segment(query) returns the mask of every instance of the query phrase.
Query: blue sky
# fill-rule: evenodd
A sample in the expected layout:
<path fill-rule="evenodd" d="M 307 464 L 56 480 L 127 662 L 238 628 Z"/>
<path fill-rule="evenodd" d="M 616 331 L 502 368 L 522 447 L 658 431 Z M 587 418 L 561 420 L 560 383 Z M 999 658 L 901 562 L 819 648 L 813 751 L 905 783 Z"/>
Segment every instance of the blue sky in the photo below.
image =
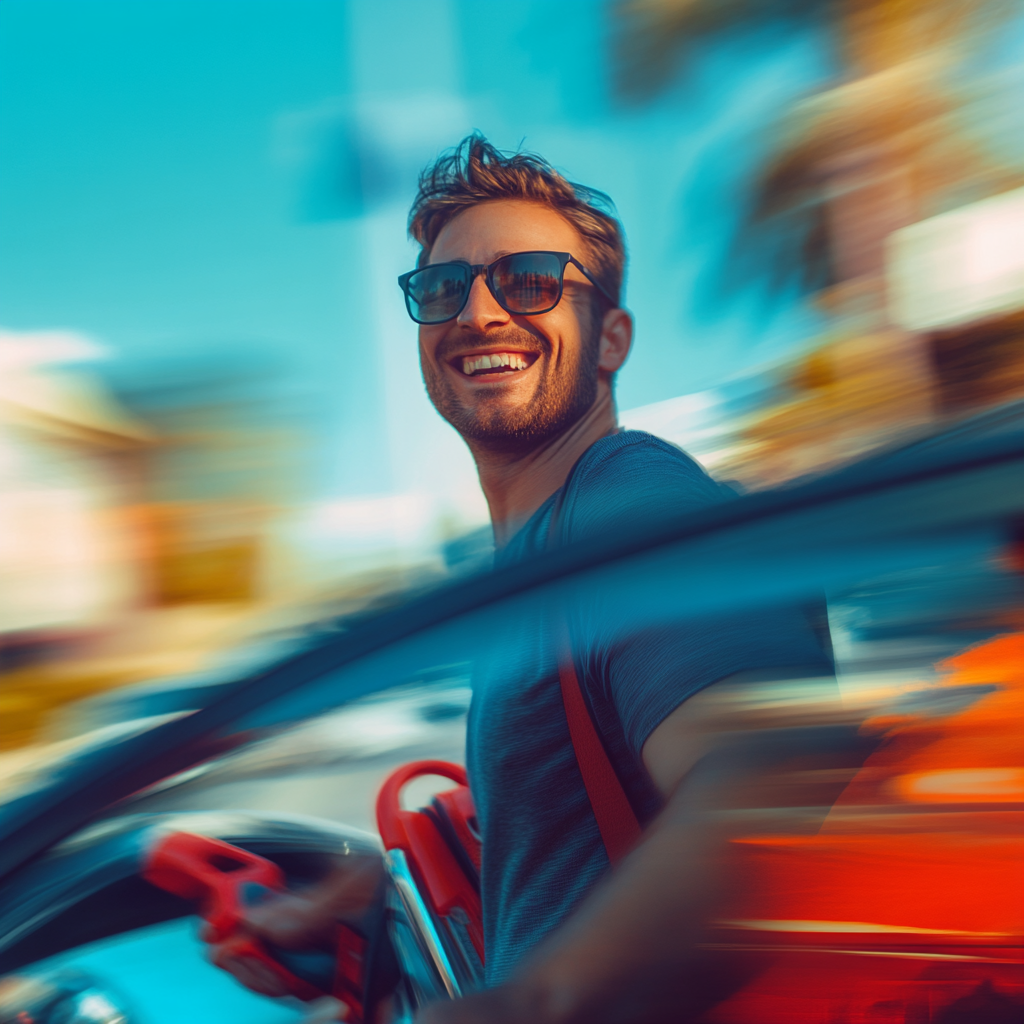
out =
<path fill-rule="evenodd" d="M 414 327 L 405 317 L 394 275 L 412 265 L 414 251 L 402 234 L 417 167 L 475 127 L 503 147 L 536 149 L 577 180 L 606 190 L 618 204 L 632 252 L 627 298 L 638 319 L 637 347 L 619 380 L 620 408 L 636 407 L 707 387 L 810 337 L 816 323 L 799 302 L 784 300 L 767 307 L 743 292 L 717 302 L 706 298 L 750 173 L 780 111 L 829 74 L 827 49 L 813 29 L 741 34 L 712 46 L 662 97 L 642 107 L 625 108 L 610 95 L 608 6 L 603 2 L 407 0 L 2 0 L 0 15 L 0 326 L 17 330 L 68 328 L 92 336 L 110 352 L 100 371 L 118 386 L 165 380 L 189 366 L 259 376 L 257 415 L 295 414 L 310 440 L 300 489 L 309 499 L 437 490 L 448 468 L 467 481 L 466 455 L 426 404 L 415 363 Z"/>

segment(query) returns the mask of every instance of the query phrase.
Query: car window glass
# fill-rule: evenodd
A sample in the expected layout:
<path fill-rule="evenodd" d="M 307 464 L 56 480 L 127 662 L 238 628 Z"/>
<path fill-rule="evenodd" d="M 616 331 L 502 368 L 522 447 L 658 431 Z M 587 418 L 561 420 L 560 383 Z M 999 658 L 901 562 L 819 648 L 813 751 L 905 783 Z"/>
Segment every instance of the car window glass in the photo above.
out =
<path fill-rule="evenodd" d="M 302 720 L 158 784 L 123 808 L 134 814 L 226 809 L 313 815 L 374 831 L 373 797 L 382 780 L 397 766 L 410 760 L 433 759 L 461 762 L 464 757 L 466 716 L 471 698 L 468 664 L 434 666 L 421 681 L 390 688 Z"/>

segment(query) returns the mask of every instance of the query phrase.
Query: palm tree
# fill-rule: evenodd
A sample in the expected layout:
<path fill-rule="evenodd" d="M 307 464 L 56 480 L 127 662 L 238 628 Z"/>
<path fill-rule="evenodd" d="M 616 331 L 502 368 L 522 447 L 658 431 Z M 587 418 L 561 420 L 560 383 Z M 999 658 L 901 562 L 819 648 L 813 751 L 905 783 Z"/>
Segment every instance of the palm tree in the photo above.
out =
<path fill-rule="evenodd" d="M 756 456 L 764 479 L 777 479 L 863 450 L 902 426 L 925 423 L 934 415 L 937 394 L 928 339 L 895 328 L 886 311 L 886 242 L 893 231 L 941 211 L 948 203 L 998 193 L 1021 183 L 1020 170 L 995 157 L 974 127 L 984 126 L 987 98 L 965 72 L 968 59 L 1003 19 L 1022 9 L 1019 0 L 626 0 L 618 8 L 617 84 L 622 95 L 637 101 L 661 89 L 696 46 L 742 22 L 769 18 L 824 19 L 837 39 L 842 68 L 841 81 L 793 107 L 779 127 L 779 145 L 756 179 L 748 212 L 737 236 L 744 249 L 762 253 L 761 271 L 774 278 L 795 273 L 833 317 L 832 331 L 810 356 L 791 367 L 785 385 L 797 397 L 761 416 L 746 429 L 747 452 Z"/>

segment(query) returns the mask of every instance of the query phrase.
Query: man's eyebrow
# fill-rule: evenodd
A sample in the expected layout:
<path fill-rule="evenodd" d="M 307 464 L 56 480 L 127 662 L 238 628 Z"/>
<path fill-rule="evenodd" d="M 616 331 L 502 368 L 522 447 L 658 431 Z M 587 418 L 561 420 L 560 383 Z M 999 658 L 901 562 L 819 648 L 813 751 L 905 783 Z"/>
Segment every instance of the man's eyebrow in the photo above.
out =
<path fill-rule="evenodd" d="M 484 265 L 488 265 L 504 257 L 525 250 L 508 250 L 502 249 L 494 252 Z M 468 259 L 453 258 L 444 260 L 437 261 L 441 264 L 455 262 L 472 263 Z M 423 265 L 426 266 L 432 265 L 431 262 Z"/>

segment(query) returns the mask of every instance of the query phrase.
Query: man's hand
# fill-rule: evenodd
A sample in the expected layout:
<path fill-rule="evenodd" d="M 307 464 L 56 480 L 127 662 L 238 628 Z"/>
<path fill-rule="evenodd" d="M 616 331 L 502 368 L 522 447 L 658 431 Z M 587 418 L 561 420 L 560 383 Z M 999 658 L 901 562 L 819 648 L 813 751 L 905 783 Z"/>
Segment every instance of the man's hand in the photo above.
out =
<path fill-rule="evenodd" d="M 517 1024 L 534 1024 L 548 1019 L 536 1005 L 532 1005 L 529 994 L 525 988 L 513 985 L 478 991 L 458 1000 L 434 1002 L 423 1008 L 415 1017 L 415 1024 Z"/>
<path fill-rule="evenodd" d="M 337 942 L 337 927 L 339 920 L 358 928 L 373 903 L 382 878 L 383 867 L 379 857 L 361 855 L 343 858 L 326 877 L 314 885 L 297 892 L 272 893 L 259 903 L 247 908 L 243 928 L 244 935 L 290 950 L 335 950 Z M 236 934 L 217 944 L 211 944 L 210 959 L 216 965 L 227 971 L 248 988 L 268 996 L 286 996 L 287 989 L 278 975 L 260 961 L 238 955 Z M 209 942 L 208 929 L 200 937 Z"/>
<path fill-rule="evenodd" d="M 335 940 L 333 922 L 329 912 L 325 912 L 324 902 L 291 892 L 272 894 L 260 904 L 247 910 L 242 934 L 288 949 L 303 950 L 330 948 Z M 289 992 L 279 976 L 259 960 L 238 954 L 236 941 L 240 937 L 237 933 L 218 943 L 211 943 L 210 958 L 215 965 L 229 972 L 241 983 L 252 990 L 268 996 L 283 996 Z M 209 929 L 204 929 L 200 937 L 209 943 Z"/>

